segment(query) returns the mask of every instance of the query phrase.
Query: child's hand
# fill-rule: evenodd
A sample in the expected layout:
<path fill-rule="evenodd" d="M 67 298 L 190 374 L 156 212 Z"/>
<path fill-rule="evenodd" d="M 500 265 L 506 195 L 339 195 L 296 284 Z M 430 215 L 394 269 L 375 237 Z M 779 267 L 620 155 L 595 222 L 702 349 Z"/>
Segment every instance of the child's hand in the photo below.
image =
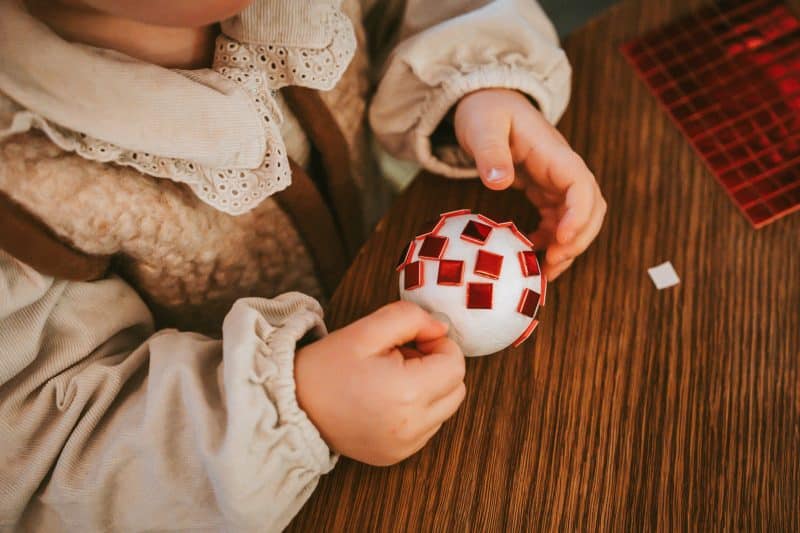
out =
<path fill-rule="evenodd" d="M 504 189 L 512 185 L 525 190 L 527 196 L 540 211 L 542 218 L 540 226 L 531 238 L 536 247 L 547 247 L 543 269 L 548 279 L 554 279 L 570 265 L 576 256 L 586 249 L 599 232 L 607 207 L 594 177 L 581 158 L 570 147 L 562 135 L 550 124 L 524 95 L 516 91 L 504 89 L 485 89 L 469 94 L 462 98 L 455 110 L 455 132 L 461 147 L 475 158 L 482 182 L 490 189 Z M 515 175 L 515 166 L 524 172 Z"/>
<path fill-rule="evenodd" d="M 419 450 L 438 430 L 444 421 L 454 413 L 465 397 L 464 372 L 464 357 L 458 346 L 446 336 L 447 326 L 435 320 L 426 312 L 414 304 L 398 300 L 302 349 L 296 354 L 295 373 L 298 401 L 330 447 L 341 454 L 372 465 L 387 465 L 399 462 Z M 411 341 L 415 342 L 416 348 L 400 347 Z"/>

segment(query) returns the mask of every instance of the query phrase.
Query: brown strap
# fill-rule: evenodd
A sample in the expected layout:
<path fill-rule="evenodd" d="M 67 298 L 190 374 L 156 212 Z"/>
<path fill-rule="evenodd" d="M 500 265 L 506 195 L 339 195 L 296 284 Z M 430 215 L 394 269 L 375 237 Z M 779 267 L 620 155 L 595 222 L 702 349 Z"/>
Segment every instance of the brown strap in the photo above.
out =
<path fill-rule="evenodd" d="M 0 191 L 0 248 L 17 259 L 29 265 L 42 274 L 73 281 L 89 281 L 103 278 L 108 269 L 111 256 L 98 256 L 86 254 L 75 249 L 54 234 L 51 229 L 34 215 L 12 200 L 4 193 Z M 275 199 L 292 220 L 311 253 L 325 292 L 330 297 L 343 276 L 347 266 L 342 239 L 336 230 L 333 217 L 312 180 L 300 166 L 290 160 L 293 176 L 293 185 L 276 195 Z"/>
<path fill-rule="evenodd" d="M 316 90 L 298 86 L 289 86 L 282 90 L 285 100 L 314 146 L 320 153 L 327 178 L 327 185 L 337 224 L 342 232 L 349 257 L 352 259 L 363 241 L 363 217 L 360 195 L 351 175 L 349 147 L 342 132 L 330 111 Z"/>
<path fill-rule="evenodd" d="M 363 241 L 362 216 L 360 195 L 351 175 L 349 147 L 336 121 L 317 91 L 293 85 L 282 90 L 287 102 L 314 146 L 320 153 L 327 177 L 326 183 L 333 205 L 333 214 L 319 191 L 303 168 L 291 161 L 293 184 L 274 198 L 291 218 L 313 257 L 324 291 L 330 296 L 345 273 L 348 264 Z M 78 251 L 63 241 L 40 220 L 0 192 L 0 248 L 44 274 L 68 280 L 85 281 L 103 278 L 108 268 L 111 256 L 94 256 Z"/>
<path fill-rule="evenodd" d="M 71 247 L 65 243 L 48 227 L 34 215 L 16 203 L 4 193 L 0 192 L 0 248 L 42 274 L 73 281 L 88 281 L 102 278 L 109 267 L 110 256 L 98 256 L 86 254 Z"/>
<path fill-rule="evenodd" d="M 330 297 L 345 273 L 348 263 L 342 239 L 336 229 L 336 223 L 321 194 L 303 168 L 290 159 L 293 184 L 273 197 L 292 220 L 300 236 L 304 240 L 317 268 L 317 271 L 325 293 Z"/>

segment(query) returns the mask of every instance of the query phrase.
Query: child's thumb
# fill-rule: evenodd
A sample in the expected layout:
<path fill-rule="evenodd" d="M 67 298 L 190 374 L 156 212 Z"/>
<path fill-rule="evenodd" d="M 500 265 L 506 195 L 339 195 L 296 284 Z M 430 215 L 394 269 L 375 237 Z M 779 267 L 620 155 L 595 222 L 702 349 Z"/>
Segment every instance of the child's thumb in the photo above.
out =
<path fill-rule="evenodd" d="M 514 168 L 509 139 L 509 125 L 499 121 L 493 121 L 479 125 L 473 123 L 464 136 L 465 149 L 469 151 L 475 160 L 480 178 L 487 188 L 495 190 L 501 190 L 510 186 L 514 179 Z"/>
<path fill-rule="evenodd" d="M 352 353 L 354 349 L 360 356 L 371 356 L 382 353 L 386 350 L 400 346 L 412 341 L 423 343 L 438 339 L 446 335 L 449 326 L 433 318 L 429 313 L 413 303 L 401 300 L 391 303 L 339 330 L 331 335 L 344 334 L 350 346 L 349 349 Z"/>

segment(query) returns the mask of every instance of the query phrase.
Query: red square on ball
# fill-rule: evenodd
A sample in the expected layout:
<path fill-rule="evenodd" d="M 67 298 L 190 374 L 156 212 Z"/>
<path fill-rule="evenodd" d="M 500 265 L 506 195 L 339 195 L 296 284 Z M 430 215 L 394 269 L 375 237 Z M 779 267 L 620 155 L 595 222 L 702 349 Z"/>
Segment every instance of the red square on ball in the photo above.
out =
<path fill-rule="evenodd" d="M 492 309 L 493 284 L 489 283 L 468 283 L 467 292 L 467 308 L 472 309 Z"/>
<path fill-rule="evenodd" d="M 404 286 L 405 290 L 412 290 L 421 287 L 424 282 L 424 274 L 423 263 L 420 261 L 416 261 L 406 265 L 404 269 Z"/>
<path fill-rule="evenodd" d="M 518 255 L 523 275 L 527 277 L 538 275 L 540 274 L 539 264 L 536 256 L 533 251 L 521 251 Z"/>
<path fill-rule="evenodd" d="M 482 250 L 479 249 L 474 270 L 475 273 L 482 276 L 494 279 L 498 279 L 501 272 L 503 260 L 503 256 Z"/>
<path fill-rule="evenodd" d="M 539 294 L 529 288 L 525 288 L 522 294 L 517 310 L 522 314 L 532 318 L 535 314 L 539 301 Z"/>
<path fill-rule="evenodd" d="M 412 257 L 415 246 L 415 241 L 410 241 L 403 250 L 396 266 L 396 270 L 398 271 L 402 270 Z"/>
<path fill-rule="evenodd" d="M 461 239 L 472 243 L 481 245 L 485 243 L 492 230 L 492 227 L 486 224 L 471 219 L 466 225 L 461 234 Z"/>
<path fill-rule="evenodd" d="M 418 256 L 419 258 L 436 260 L 440 259 L 444 252 L 448 241 L 447 237 L 443 237 L 431 235 L 425 237 L 421 246 Z"/>
<path fill-rule="evenodd" d="M 463 281 L 464 264 L 463 261 L 457 260 L 440 260 L 439 265 L 437 281 L 438 285 L 461 285 Z"/>

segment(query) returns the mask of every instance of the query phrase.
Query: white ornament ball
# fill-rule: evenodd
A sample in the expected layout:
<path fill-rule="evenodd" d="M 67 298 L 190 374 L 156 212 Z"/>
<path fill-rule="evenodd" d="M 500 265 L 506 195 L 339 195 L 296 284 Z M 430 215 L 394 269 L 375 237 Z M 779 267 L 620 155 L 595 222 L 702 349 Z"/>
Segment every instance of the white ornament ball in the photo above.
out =
<path fill-rule="evenodd" d="M 512 345 L 517 346 L 530 336 L 538 323 L 535 319 L 539 306 L 544 304 L 546 285 L 531 243 L 511 222 L 499 223 L 465 209 L 442 214 L 434 227 L 414 239 L 405 250 L 397 268 L 400 273 L 399 286 L 401 299 L 416 303 L 450 325 L 449 336 L 457 342 L 467 356 L 479 356 L 494 353 Z"/>

